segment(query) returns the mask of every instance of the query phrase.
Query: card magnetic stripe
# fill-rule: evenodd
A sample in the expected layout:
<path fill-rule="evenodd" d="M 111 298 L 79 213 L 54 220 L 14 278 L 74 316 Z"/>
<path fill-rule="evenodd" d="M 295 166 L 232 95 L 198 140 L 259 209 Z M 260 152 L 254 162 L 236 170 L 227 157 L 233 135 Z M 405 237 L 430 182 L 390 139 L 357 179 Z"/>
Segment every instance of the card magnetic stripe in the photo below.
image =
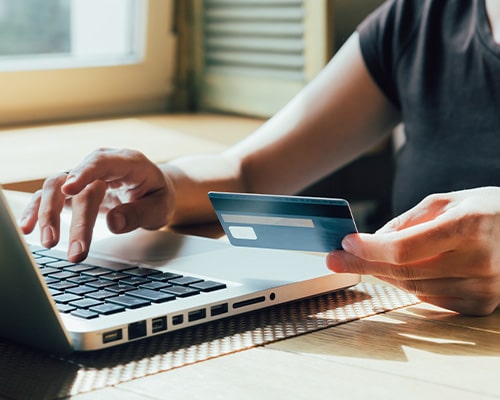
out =
<path fill-rule="evenodd" d="M 333 199 L 327 199 L 323 201 L 316 199 L 304 198 L 300 198 L 300 201 L 283 196 L 275 200 L 261 197 L 257 195 L 252 195 L 251 198 L 245 197 L 222 198 L 211 195 L 211 200 L 216 210 L 239 213 L 246 213 L 288 215 L 297 216 L 304 215 L 314 217 L 314 216 L 332 218 L 353 218 L 346 203 L 341 200 Z"/>

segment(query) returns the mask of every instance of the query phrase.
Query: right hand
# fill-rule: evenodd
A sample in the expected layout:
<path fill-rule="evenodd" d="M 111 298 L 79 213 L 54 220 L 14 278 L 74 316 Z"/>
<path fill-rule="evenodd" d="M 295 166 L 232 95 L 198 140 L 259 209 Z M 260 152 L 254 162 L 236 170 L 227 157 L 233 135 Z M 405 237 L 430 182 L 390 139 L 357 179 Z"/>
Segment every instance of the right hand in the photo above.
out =
<path fill-rule="evenodd" d="M 174 209 L 175 195 L 172 182 L 164 176 L 160 168 L 140 152 L 129 150 L 103 149 L 96 150 L 90 154 L 76 167 L 69 172 L 56 174 L 45 181 L 42 189 L 36 192 L 24 212 L 20 224 L 22 231 L 29 235 L 39 223 L 42 245 L 49 248 L 55 246 L 60 238 L 60 215 L 65 205 L 69 204 L 72 208 L 68 255 L 69 260 L 73 262 L 83 261 L 88 254 L 94 226 L 99 212 L 105 212 L 108 227 L 114 233 L 124 233 L 139 228 L 154 230 L 165 226 Z"/>

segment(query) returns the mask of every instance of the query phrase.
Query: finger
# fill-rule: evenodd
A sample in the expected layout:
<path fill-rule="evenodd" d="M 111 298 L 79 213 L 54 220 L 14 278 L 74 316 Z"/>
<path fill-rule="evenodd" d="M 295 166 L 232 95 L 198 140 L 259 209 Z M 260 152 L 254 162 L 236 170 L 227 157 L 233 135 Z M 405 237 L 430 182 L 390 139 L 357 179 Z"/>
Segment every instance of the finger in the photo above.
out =
<path fill-rule="evenodd" d="M 41 239 L 41 244 L 44 246 L 49 248 L 54 246 L 58 243 L 60 235 L 60 214 L 64 206 L 67 197 L 61 192 L 61 187 L 66 178 L 66 173 L 61 173 L 59 174 L 47 179 L 44 183 L 38 212 L 38 219 L 40 227 Z"/>
<path fill-rule="evenodd" d="M 364 234 L 350 234 L 343 239 L 342 246 L 344 250 L 366 260 L 391 263 L 392 264 L 401 264 L 423 260 L 461 247 L 465 237 L 457 234 L 456 219 L 449 212 L 430 221 L 398 231 L 386 233 Z"/>
<path fill-rule="evenodd" d="M 438 194 L 435 194 L 427 197 L 414 207 L 413 208 L 398 216 L 390 221 L 377 231 L 377 233 L 388 233 L 398 231 L 427 222 L 431 221 L 441 215 L 445 212 L 450 203 L 450 199 Z"/>
<path fill-rule="evenodd" d="M 336 272 L 345 272 L 378 276 L 386 278 L 395 279 L 399 281 L 451 278 L 491 278 L 491 270 L 488 258 L 476 253 L 472 251 L 463 253 L 459 252 L 454 252 L 444 253 L 431 259 L 420 262 L 403 264 L 394 264 L 379 262 L 367 261 L 344 251 L 333 251 L 327 257 L 327 267 Z"/>
<path fill-rule="evenodd" d="M 32 233 L 34 229 L 38 220 L 38 214 L 40 206 L 42 196 L 42 192 L 43 191 L 39 190 L 34 193 L 29 203 L 24 210 L 21 216 L 20 220 L 19 225 L 23 233 L 26 234 Z"/>
<path fill-rule="evenodd" d="M 145 165 L 153 165 L 142 153 L 130 150 L 100 149 L 95 151 L 85 158 L 83 162 L 75 168 L 71 170 L 65 183 L 62 189 L 67 195 L 74 195 L 80 192 L 89 184 L 97 180 L 101 180 L 106 182 L 112 187 L 118 186 L 125 184 L 131 186 L 131 192 L 135 198 L 139 198 L 145 195 L 149 191 L 159 188 L 163 183 L 163 177 L 160 171 L 156 168 L 144 168 Z"/>
<path fill-rule="evenodd" d="M 97 181 L 90 184 L 80 193 L 72 199 L 72 204 L 73 210 L 70 228 L 70 236 L 68 252 L 68 257 L 71 262 L 79 262 L 86 258 L 89 250 L 94 226 L 99 212 L 99 208 L 106 191 L 106 184 L 101 181 Z"/>
<path fill-rule="evenodd" d="M 162 190 L 149 194 L 145 197 L 132 203 L 121 204 L 110 211 L 107 216 L 107 223 L 110 230 L 115 233 L 123 233 L 131 231 L 138 228 L 151 229 L 158 229 L 166 225 L 168 220 L 168 213 L 171 208 L 164 206 L 167 202 L 167 194 L 165 190 Z"/>

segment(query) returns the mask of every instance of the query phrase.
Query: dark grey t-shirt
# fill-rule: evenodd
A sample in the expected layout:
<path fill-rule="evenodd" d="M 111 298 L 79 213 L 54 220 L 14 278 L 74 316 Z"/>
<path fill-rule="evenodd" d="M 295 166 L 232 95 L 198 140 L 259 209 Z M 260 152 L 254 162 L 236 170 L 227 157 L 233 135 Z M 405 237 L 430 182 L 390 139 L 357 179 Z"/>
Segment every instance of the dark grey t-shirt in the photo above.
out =
<path fill-rule="evenodd" d="M 358 27 L 362 52 L 366 64 L 372 76 L 386 96 L 401 110 L 407 139 L 405 146 L 396 154 L 396 171 L 393 196 L 395 214 L 400 213 L 413 206 L 429 194 L 483 186 L 500 186 L 500 46 L 494 42 L 487 17 L 484 0 L 388 0 Z"/>

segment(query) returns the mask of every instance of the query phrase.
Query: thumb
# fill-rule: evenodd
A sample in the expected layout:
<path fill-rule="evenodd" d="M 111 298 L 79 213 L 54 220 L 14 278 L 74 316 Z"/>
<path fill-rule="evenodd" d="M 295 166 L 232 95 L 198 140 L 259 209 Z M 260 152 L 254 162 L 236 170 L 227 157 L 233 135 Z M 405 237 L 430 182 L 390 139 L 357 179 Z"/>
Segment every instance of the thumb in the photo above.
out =
<path fill-rule="evenodd" d="M 121 204 L 109 211 L 106 218 L 108 228 L 114 233 L 126 233 L 138 228 L 142 228 L 152 230 L 161 228 L 168 223 L 169 214 L 174 208 L 168 205 L 166 191 L 162 190 L 132 202 Z"/>

